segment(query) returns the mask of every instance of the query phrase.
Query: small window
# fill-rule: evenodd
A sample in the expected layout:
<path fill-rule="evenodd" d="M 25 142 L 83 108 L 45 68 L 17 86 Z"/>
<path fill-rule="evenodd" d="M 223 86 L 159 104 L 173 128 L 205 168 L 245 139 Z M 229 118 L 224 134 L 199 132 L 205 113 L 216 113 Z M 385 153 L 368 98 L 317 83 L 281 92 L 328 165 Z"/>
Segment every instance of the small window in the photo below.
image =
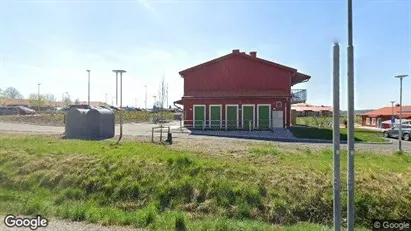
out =
<path fill-rule="evenodd" d="M 366 118 L 366 125 L 370 125 L 370 118 Z"/>
<path fill-rule="evenodd" d="M 282 107 L 282 102 L 281 101 L 277 101 L 276 104 L 277 109 L 278 108 Z"/>
<path fill-rule="evenodd" d="M 376 118 L 372 118 L 372 125 L 376 125 Z"/>

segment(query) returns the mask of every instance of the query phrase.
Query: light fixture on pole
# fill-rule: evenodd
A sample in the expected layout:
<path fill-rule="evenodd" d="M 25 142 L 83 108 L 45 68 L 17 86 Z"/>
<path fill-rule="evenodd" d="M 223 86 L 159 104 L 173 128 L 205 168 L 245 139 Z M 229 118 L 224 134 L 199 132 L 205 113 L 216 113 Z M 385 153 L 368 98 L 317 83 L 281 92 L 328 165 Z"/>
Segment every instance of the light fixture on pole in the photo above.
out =
<path fill-rule="evenodd" d="M 118 100 L 117 95 L 118 97 L 117 91 L 118 81 L 117 83 L 118 77 L 118 73 L 120 73 L 120 132 L 119 141 L 118 139 L 117 144 L 119 143 L 122 138 L 123 130 L 123 112 L 124 110 L 122 108 L 122 73 L 124 73 L 127 71 L 123 70 L 114 70 L 112 71 L 116 73 L 116 105 Z"/>
<path fill-rule="evenodd" d="M 87 70 L 88 74 L 88 106 L 90 106 L 90 70 Z"/>
<path fill-rule="evenodd" d="M 399 142 L 398 151 L 401 152 L 402 152 L 402 144 L 401 142 L 403 137 L 402 130 L 402 87 L 403 79 L 409 75 L 398 75 L 394 77 L 400 79 L 400 100 L 399 105 L 400 103 L 399 121 Z"/>

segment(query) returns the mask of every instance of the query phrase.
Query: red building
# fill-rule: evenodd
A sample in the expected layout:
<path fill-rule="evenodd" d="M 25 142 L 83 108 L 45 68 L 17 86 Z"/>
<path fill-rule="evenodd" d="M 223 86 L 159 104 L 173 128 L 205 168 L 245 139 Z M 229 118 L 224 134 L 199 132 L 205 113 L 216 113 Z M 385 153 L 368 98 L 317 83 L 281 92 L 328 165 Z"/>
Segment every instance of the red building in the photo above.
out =
<path fill-rule="evenodd" d="M 231 53 L 226 55 L 184 70 L 179 73 L 184 80 L 184 95 L 181 100 L 174 102 L 184 106 L 184 125 L 188 127 L 201 128 L 235 128 L 249 129 L 250 124 L 253 129 L 266 129 L 276 127 L 286 127 L 290 125 L 291 104 L 305 102 L 306 98 L 306 90 L 300 90 L 293 94 L 290 86 L 309 80 L 310 76 L 300 73 L 296 69 L 258 58 L 256 52 L 245 53 L 235 49 Z"/>
<path fill-rule="evenodd" d="M 386 107 L 365 113 L 361 115 L 362 119 L 362 126 L 367 126 L 381 128 L 390 128 L 392 124 L 388 123 L 383 123 L 384 121 L 391 120 L 392 116 L 392 114 L 395 118 L 399 118 L 400 113 L 400 107 L 397 105 L 393 107 Z M 402 119 L 411 119 L 411 106 L 403 106 L 402 109 Z"/>

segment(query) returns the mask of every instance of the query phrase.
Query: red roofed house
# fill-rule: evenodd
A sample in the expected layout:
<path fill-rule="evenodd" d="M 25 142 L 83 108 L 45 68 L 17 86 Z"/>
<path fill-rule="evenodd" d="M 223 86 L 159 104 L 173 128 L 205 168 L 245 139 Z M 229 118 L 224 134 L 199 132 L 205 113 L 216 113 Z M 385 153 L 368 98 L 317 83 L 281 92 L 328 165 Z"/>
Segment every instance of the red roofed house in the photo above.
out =
<path fill-rule="evenodd" d="M 333 108 L 330 106 L 323 106 L 325 105 L 317 106 L 304 103 L 299 103 L 297 104 L 292 105 L 292 109 L 297 111 L 296 112 L 297 116 L 332 116 L 332 114 Z"/>
<path fill-rule="evenodd" d="M 250 124 L 252 129 L 266 129 L 279 127 L 281 128 L 290 126 L 291 104 L 305 102 L 306 98 L 306 90 L 290 90 L 293 85 L 310 80 L 310 76 L 300 73 L 295 69 L 257 57 L 257 52 L 244 53 L 234 49 L 231 53 L 179 72 L 184 81 L 184 95 L 180 101 L 173 102 L 184 106 L 184 123 L 185 127 L 204 128 L 212 128 L 249 129 Z"/>
<path fill-rule="evenodd" d="M 367 126 L 381 128 L 390 128 L 392 124 L 388 123 L 383 123 L 384 121 L 391 120 L 392 115 L 394 115 L 394 117 L 399 118 L 400 113 L 400 108 L 397 104 L 397 106 L 391 107 L 385 107 L 372 111 L 362 114 L 362 124 L 363 126 Z M 402 119 L 411 119 L 411 106 L 402 106 Z"/>

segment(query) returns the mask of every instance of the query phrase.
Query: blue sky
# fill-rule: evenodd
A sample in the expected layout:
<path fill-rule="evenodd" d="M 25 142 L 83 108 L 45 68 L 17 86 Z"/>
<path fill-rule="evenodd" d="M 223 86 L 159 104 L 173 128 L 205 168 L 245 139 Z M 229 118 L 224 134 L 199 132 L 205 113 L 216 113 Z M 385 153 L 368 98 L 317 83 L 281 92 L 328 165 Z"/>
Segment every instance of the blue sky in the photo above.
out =
<path fill-rule="evenodd" d="M 346 50 L 347 44 L 346 1 L 333 0 L 267 1 L 137 1 L 105 0 L 95 1 L 43 1 L 1 0 L 0 23 L 0 88 L 15 87 L 25 96 L 37 92 L 37 84 L 41 82 L 41 93 L 53 93 L 60 100 L 63 92 L 69 92 L 72 99 L 87 100 L 87 69 L 91 69 L 91 101 L 105 101 L 106 95 L 110 104 L 115 93 L 115 74 L 110 70 L 123 68 L 128 72 L 123 75 L 123 105 L 134 106 L 136 98 L 138 106 L 144 106 L 144 84 L 148 87 L 148 106 L 153 104 L 153 95 L 157 95 L 159 84 L 163 75 L 169 84 L 169 103 L 181 98 L 183 91 L 183 80 L 178 76 L 178 71 L 228 53 L 237 48 L 247 52 L 257 50 L 257 56 L 296 68 L 300 71 L 313 77 L 310 81 L 294 88 L 308 88 L 308 103 L 328 105 L 332 104 L 332 46 L 334 41 L 339 41 L 341 46 L 341 108 L 346 109 Z M 355 90 L 355 109 L 376 108 L 389 105 L 391 100 L 399 101 L 399 81 L 392 77 L 397 74 L 411 74 L 411 0 L 354 0 Z M 411 77 L 404 80 L 403 104 L 411 104 Z"/>

